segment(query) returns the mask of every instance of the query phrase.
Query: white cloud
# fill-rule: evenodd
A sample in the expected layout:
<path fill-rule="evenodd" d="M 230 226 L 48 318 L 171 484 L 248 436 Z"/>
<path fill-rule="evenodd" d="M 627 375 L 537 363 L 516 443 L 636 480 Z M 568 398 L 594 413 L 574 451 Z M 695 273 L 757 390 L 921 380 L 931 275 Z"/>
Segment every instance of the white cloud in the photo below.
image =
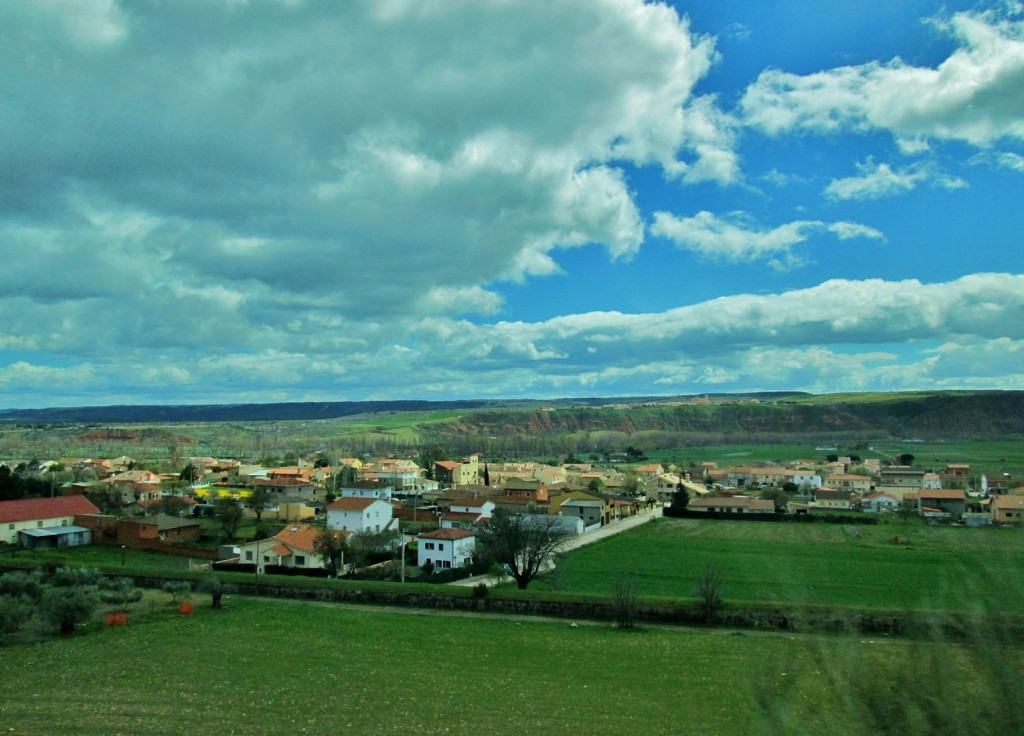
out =
<path fill-rule="evenodd" d="M 825 190 L 826 196 L 838 200 L 861 200 L 876 199 L 911 191 L 921 184 L 930 182 L 933 186 L 948 189 L 957 189 L 966 187 L 967 183 L 960 178 L 943 175 L 924 165 L 917 165 L 893 169 L 888 163 L 879 163 L 869 160 L 865 162 L 857 164 L 858 176 L 832 180 Z"/>
<path fill-rule="evenodd" d="M 924 284 L 918 281 L 831 280 L 814 287 L 764 295 L 731 296 L 657 313 L 596 312 L 567 315 L 540 322 L 513 321 L 481 324 L 441 317 L 374 323 L 343 321 L 327 326 L 302 315 L 297 329 L 262 330 L 259 349 L 194 350 L 186 328 L 176 348 L 164 350 L 158 360 L 144 347 L 116 352 L 101 350 L 70 368 L 55 368 L 23 360 L 0 371 L 0 389 L 14 406 L 21 396 L 40 404 L 86 390 L 148 402 L 164 386 L 176 402 L 367 398 L 578 395 L 582 393 L 629 394 L 782 388 L 818 391 L 899 389 L 965 385 L 981 388 L 1024 388 L 1019 362 L 1024 346 L 1024 274 L 976 274 L 945 283 Z M 88 319 L 102 321 L 102 314 L 69 312 L 56 310 L 27 317 L 48 327 L 43 344 L 70 342 Z M 0 311 L 0 324 L 20 317 Z M 189 325 L 202 309 L 182 321 Z"/>
<path fill-rule="evenodd" d="M 1007 151 L 999 152 L 988 152 L 986 151 L 975 155 L 970 159 L 970 163 L 975 164 L 984 164 L 1012 171 L 1020 172 L 1024 172 L 1024 156 L 1016 153 Z"/>
<path fill-rule="evenodd" d="M 794 251 L 794 247 L 804 242 L 816 232 L 831 232 L 843 240 L 858 237 L 880 239 L 883 235 L 875 229 L 862 225 L 847 222 L 827 223 L 819 221 L 796 221 L 768 229 L 761 228 L 745 213 L 733 213 L 723 218 L 705 210 L 692 217 L 681 218 L 666 212 L 656 212 L 651 231 L 654 235 L 668 238 L 678 247 L 694 251 L 707 258 L 736 262 L 765 260 L 775 268 L 791 268 L 801 265 L 803 261 Z"/>
<path fill-rule="evenodd" d="M 410 314 L 448 314 L 455 305 L 489 315 L 500 305 L 492 284 L 558 273 L 558 250 L 596 243 L 614 259 L 629 259 L 643 244 L 644 225 L 621 164 L 653 165 L 684 181 L 732 181 L 737 175 L 732 123 L 709 97 L 694 98 L 692 90 L 715 61 L 713 41 L 695 34 L 671 7 L 634 0 L 581 0 L 520 6 L 499 0 L 452 0 L 442 3 L 208 3 L 197 0 L 132 6 L 129 12 L 113 1 L 0 4 L 0 20 L 8 40 L 0 54 L 0 168 L 18 176 L 16 192 L 0 209 L 0 254 L 13 266 L 0 275 L 0 299 L 110 300 L 105 309 L 84 303 L 68 309 L 71 320 L 103 311 L 113 333 L 158 335 L 151 318 L 193 313 L 192 301 L 223 301 L 216 288 L 244 295 L 244 300 L 218 304 L 216 313 L 258 340 L 265 330 L 316 319 L 375 320 Z M 75 276 L 44 278 L 56 261 Z M 71 28 L 91 41 L 65 43 Z"/>
<path fill-rule="evenodd" d="M 1013 18 L 1020 10 L 1006 9 L 1009 18 L 997 12 L 978 13 L 964 12 L 934 22 L 937 29 L 954 37 L 959 47 L 936 68 L 910 66 L 898 58 L 888 62 L 835 68 L 803 76 L 774 69 L 766 70 L 745 92 L 741 104 L 745 122 L 772 135 L 795 130 L 825 133 L 847 130 L 883 130 L 891 132 L 908 150 L 921 150 L 928 140 L 957 140 L 984 147 L 1003 139 L 1024 139 L 1024 98 L 1017 92 L 1024 87 L 1024 24 Z"/>

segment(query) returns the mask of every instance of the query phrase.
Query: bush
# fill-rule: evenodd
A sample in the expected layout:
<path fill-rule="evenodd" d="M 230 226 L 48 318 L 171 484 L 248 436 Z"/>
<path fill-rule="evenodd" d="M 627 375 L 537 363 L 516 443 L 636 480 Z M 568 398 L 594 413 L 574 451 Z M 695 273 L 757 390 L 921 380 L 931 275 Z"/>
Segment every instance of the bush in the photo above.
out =
<path fill-rule="evenodd" d="M 705 623 L 711 623 L 716 619 L 723 605 L 721 594 L 721 579 L 712 564 L 708 561 L 704 571 L 697 581 L 697 591 L 702 618 Z"/>
<path fill-rule="evenodd" d="M 0 635 L 15 633 L 32 615 L 31 600 L 25 595 L 0 595 Z"/>
<path fill-rule="evenodd" d="M 489 587 L 485 583 L 481 582 L 473 586 L 473 594 L 474 598 L 481 599 L 486 599 L 489 595 Z"/>
<path fill-rule="evenodd" d="M 222 608 L 222 599 L 224 595 L 234 592 L 234 586 L 226 584 L 217 577 L 210 577 L 202 580 L 198 587 L 200 591 L 211 595 L 211 606 L 214 608 Z"/>
<path fill-rule="evenodd" d="M 104 579 L 100 583 L 100 590 L 99 597 L 102 602 L 115 607 L 115 610 L 122 610 L 130 603 L 138 602 L 143 596 L 143 590 L 134 586 L 128 578 L 121 577 Z"/>
<path fill-rule="evenodd" d="M 43 582 L 41 572 L 12 571 L 0 576 L 0 595 L 11 596 L 26 596 L 32 599 L 39 599 L 43 592 Z"/>
<path fill-rule="evenodd" d="M 619 628 L 634 628 L 639 610 L 639 598 L 635 581 L 632 575 L 625 575 L 617 578 L 613 584 L 612 605 L 616 621 Z"/>
<path fill-rule="evenodd" d="M 70 634 L 74 632 L 77 625 L 86 621 L 92 616 L 98 602 L 95 586 L 67 586 L 47 588 L 40 601 L 40 610 L 45 620 L 58 626 L 61 634 Z"/>
<path fill-rule="evenodd" d="M 264 573 L 270 575 L 279 575 L 308 577 L 325 578 L 330 577 L 332 571 L 322 568 L 306 568 L 277 565 L 271 565 L 269 564 L 264 566 Z"/>
<path fill-rule="evenodd" d="M 99 578 L 97 571 L 87 568 L 77 568 L 59 567 L 52 572 L 47 580 L 48 584 L 57 587 L 69 587 L 92 586 L 96 584 Z"/>
<path fill-rule="evenodd" d="M 191 591 L 191 584 L 183 581 L 168 581 L 162 586 L 162 590 L 172 596 L 172 600 L 177 604 L 179 597 L 186 598 Z"/>
<path fill-rule="evenodd" d="M 214 562 L 212 566 L 215 570 L 225 572 L 248 573 L 254 573 L 256 570 L 256 565 L 251 563 Z"/>

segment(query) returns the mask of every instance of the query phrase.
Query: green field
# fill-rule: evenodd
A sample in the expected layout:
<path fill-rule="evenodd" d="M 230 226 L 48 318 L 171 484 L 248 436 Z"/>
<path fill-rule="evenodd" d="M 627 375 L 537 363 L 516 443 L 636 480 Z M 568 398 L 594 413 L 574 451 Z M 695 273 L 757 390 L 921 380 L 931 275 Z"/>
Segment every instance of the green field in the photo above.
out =
<path fill-rule="evenodd" d="M 782 636 L 741 636 L 730 633 L 665 629 L 630 631 L 585 624 L 573 629 L 566 622 L 393 613 L 289 602 L 229 598 L 222 612 L 201 604 L 193 616 L 158 615 L 122 628 L 91 627 L 71 638 L 3 648 L 4 676 L 0 681 L 0 730 L 14 734 L 350 734 L 713 734 L 720 736 L 776 733 L 873 734 L 852 694 L 865 683 L 853 681 L 869 667 L 882 688 L 920 662 L 942 663 L 944 678 L 972 681 L 971 712 L 977 715 L 1001 694 L 989 690 L 984 670 L 960 647 L 891 641 Z M 1002 653 L 1018 662 L 1019 651 Z M 974 728 L 974 735 L 999 731 Z"/>
<path fill-rule="evenodd" d="M 774 602 L 915 610 L 969 611 L 979 606 L 988 610 L 1024 611 L 1024 532 L 1018 529 L 971 529 L 896 523 L 877 526 L 661 519 L 563 555 L 555 571 L 538 584 L 574 592 L 610 594 L 618 577 L 631 572 L 641 595 L 694 597 L 697 578 L 710 561 L 722 579 L 722 593 L 726 602 Z M 906 544 L 893 544 L 896 535 L 904 537 Z"/>

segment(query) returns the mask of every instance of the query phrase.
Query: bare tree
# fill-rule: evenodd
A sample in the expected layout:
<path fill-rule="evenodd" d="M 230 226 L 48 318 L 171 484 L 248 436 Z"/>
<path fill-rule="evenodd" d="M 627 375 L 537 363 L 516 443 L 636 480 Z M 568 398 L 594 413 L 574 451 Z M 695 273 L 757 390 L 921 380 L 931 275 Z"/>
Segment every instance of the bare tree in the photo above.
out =
<path fill-rule="evenodd" d="M 636 583 L 633 573 L 618 576 L 613 584 L 612 603 L 618 628 L 634 628 L 639 610 L 639 597 Z"/>
<path fill-rule="evenodd" d="M 515 514 L 499 507 L 494 512 L 490 522 L 480 538 L 489 557 L 505 567 L 515 580 L 519 589 L 526 589 L 530 582 L 552 561 L 567 533 L 562 525 L 560 517 L 543 514 Z"/>
<path fill-rule="evenodd" d="M 323 559 L 324 568 L 330 571 L 332 576 L 337 576 L 343 564 L 346 541 L 342 533 L 323 528 L 315 537 L 313 543 L 313 551 Z"/>
<path fill-rule="evenodd" d="M 246 504 L 255 514 L 257 525 L 261 522 L 262 512 L 269 506 L 271 501 L 270 492 L 266 487 L 257 485 L 252 490 L 251 494 L 246 500 Z"/>
<path fill-rule="evenodd" d="M 709 623 L 716 618 L 723 605 L 721 594 L 721 580 L 713 564 L 710 561 L 706 563 L 704 571 L 697 579 L 697 592 L 704 620 Z"/>

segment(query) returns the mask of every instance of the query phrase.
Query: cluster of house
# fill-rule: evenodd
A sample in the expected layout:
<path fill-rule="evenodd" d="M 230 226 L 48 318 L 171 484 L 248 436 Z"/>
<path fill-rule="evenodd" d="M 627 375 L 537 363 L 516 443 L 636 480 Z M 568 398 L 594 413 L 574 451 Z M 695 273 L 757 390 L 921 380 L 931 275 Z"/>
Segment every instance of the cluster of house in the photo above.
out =
<path fill-rule="evenodd" d="M 273 468 L 202 457 L 187 458 L 196 475 L 187 483 L 177 476 L 136 469 L 133 459 L 64 459 L 49 465 L 90 470 L 90 481 L 66 482 L 53 498 L 0 502 L 0 542 L 30 547 L 65 546 L 95 542 L 131 548 L 172 548 L 199 539 L 200 525 L 194 514 L 219 498 L 235 498 L 246 504 L 258 493 L 263 507 L 245 509 L 245 513 L 286 524 L 278 535 L 239 546 L 234 552 L 240 562 L 295 567 L 321 567 L 323 563 L 312 547 L 316 532 L 324 526 L 342 538 L 365 532 L 390 534 L 417 543 L 419 562 L 440 569 L 460 566 L 471 556 L 479 531 L 498 509 L 556 518 L 566 533 L 576 534 L 636 513 L 659 502 L 669 504 L 680 486 L 689 492 L 689 510 L 737 514 L 773 513 L 777 505 L 766 489 L 786 489 L 787 511 L 798 513 L 845 510 L 880 512 L 912 509 L 929 519 L 1002 524 L 1024 523 L 1024 488 L 997 487 L 983 478 L 975 491 L 966 490 L 970 466 L 951 463 L 938 472 L 841 457 L 826 463 L 799 461 L 785 465 L 721 467 L 710 461 L 683 471 L 653 463 L 622 470 L 583 463 L 486 463 L 479 454 L 456 461 L 437 461 L 429 474 L 409 458 L 342 458 L 333 468 L 306 464 Z M 94 500 L 103 494 L 119 497 L 124 504 L 117 515 L 102 514 Z"/>
<path fill-rule="evenodd" d="M 0 541 L 30 547 L 61 547 L 92 543 L 172 551 L 200 538 L 201 523 L 195 516 L 218 498 L 237 498 L 249 516 L 258 513 L 250 502 L 258 494 L 266 502 L 258 511 L 262 519 L 286 523 L 277 535 L 238 546 L 232 551 L 238 562 L 255 564 L 261 571 L 267 566 L 318 568 L 324 565 L 312 542 L 323 526 L 342 538 L 365 532 L 391 534 L 395 542 L 416 540 L 420 564 L 442 569 L 463 566 L 472 556 L 478 534 L 498 508 L 545 518 L 554 517 L 567 534 L 578 534 L 653 505 L 630 491 L 654 479 L 661 466 L 643 467 L 631 475 L 586 464 L 554 466 L 531 462 L 487 464 L 476 454 L 458 461 L 437 461 L 432 478 L 411 459 L 380 458 L 371 461 L 343 457 L 335 468 L 307 465 L 267 468 L 211 458 L 193 457 L 185 460 L 196 472 L 189 483 L 177 476 L 136 469 L 133 459 L 125 457 L 112 460 L 64 459 L 60 467 L 90 468 L 96 479 L 68 482 L 56 489 L 61 494 L 49 499 L 0 502 L 4 527 Z M 121 502 L 116 514 L 104 514 L 93 501 L 108 500 L 111 494 Z"/>
<path fill-rule="evenodd" d="M 673 493 L 680 487 L 686 488 L 692 500 L 688 504 L 689 510 L 725 513 L 773 513 L 778 505 L 765 490 L 785 488 L 793 492 L 786 499 L 788 512 L 803 513 L 846 511 L 883 512 L 909 511 L 917 513 L 931 521 L 961 521 L 970 525 L 1001 524 L 1019 524 L 1024 521 L 1024 487 L 1012 488 L 1004 479 L 994 484 L 982 475 L 975 490 L 968 488 L 970 465 L 951 462 L 938 472 L 899 465 L 883 465 L 876 459 L 855 461 L 848 457 L 841 457 L 823 464 L 798 460 L 785 466 L 719 468 L 716 463 L 706 462 L 692 473 L 677 474 L 663 473 L 658 476 L 657 493 L 660 501 L 670 503 Z"/>

